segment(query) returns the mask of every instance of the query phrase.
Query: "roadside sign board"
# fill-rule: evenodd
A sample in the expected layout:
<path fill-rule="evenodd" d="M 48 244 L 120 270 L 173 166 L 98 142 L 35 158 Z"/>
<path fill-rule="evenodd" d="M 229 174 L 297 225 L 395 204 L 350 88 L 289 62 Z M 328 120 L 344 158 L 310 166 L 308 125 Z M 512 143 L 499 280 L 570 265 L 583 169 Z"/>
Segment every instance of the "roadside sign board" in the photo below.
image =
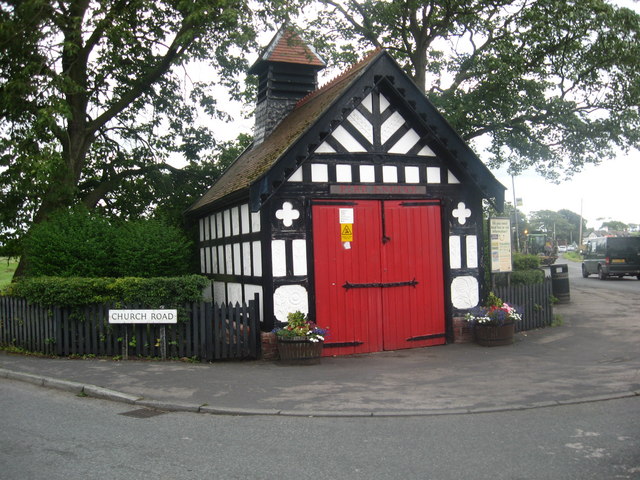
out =
<path fill-rule="evenodd" d="M 109 324 L 177 324 L 177 309 L 121 309 L 119 310 L 109 310 Z"/>
<path fill-rule="evenodd" d="M 491 273 L 512 272 L 511 241 L 511 222 L 509 218 L 490 218 L 490 239 L 491 261 Z"/>

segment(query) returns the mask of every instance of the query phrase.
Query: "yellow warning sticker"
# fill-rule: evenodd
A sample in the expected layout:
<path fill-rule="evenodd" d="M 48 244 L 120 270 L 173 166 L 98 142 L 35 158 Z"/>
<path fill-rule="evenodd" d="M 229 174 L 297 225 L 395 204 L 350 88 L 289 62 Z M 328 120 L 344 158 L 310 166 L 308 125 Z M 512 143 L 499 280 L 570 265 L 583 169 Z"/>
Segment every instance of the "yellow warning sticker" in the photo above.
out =
<path fill-rule="evenodd" d="M 353 240 L 353 224 L 342 224 L 341 227 L 341 241 L 344 242 L 352 242 Z"/>

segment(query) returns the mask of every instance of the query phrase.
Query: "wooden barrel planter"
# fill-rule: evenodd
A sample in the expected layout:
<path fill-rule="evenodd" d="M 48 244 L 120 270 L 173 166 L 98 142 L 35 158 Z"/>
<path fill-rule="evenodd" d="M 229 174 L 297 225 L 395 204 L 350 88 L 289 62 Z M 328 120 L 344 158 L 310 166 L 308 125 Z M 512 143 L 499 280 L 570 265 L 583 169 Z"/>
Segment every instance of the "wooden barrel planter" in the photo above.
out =
<path fill-rule="evenodd" d="M 474 326 L 474 334 L 476 343 L 480 345 L 489 347 L 496 346 L 511 345 L 514 341 L 515 325 L 513 321 L 510 322 L 503 325 L 482 325 L 478 324 Z"/>
<path fill-rule="evenodd" d="M 297 364 L 301 365 L 318 364 L 322 356 L 323 342 L 312 342 L 304 337 L 277 337 L 278 350 L 281 362 L 289 364 Z"/>

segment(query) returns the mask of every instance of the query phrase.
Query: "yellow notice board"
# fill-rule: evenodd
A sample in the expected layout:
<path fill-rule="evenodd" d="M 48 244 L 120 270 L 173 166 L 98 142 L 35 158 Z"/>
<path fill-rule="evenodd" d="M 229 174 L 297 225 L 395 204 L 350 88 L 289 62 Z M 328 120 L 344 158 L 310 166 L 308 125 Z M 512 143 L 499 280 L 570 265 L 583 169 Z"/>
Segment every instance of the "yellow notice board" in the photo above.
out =
<path fill-rule="evenodd" d="M 505 272 L 512 272 L 511 241 L 511 223 L 509 218 L 490 218 L 490 239 L 491 261 L 491 269 L 492 273 Z"/>

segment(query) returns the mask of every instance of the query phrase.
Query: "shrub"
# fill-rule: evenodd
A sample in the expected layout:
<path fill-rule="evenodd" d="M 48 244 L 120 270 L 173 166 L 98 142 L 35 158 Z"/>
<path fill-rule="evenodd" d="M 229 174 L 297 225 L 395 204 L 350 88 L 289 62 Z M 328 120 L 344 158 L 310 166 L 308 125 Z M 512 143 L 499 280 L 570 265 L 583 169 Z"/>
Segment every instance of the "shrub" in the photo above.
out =
<path fill-rule="evenodd" d="M 48 221 L 34 225 L 24 242 L 25 254 L 28 260 L 26 275 L 31 276 L 60 276 L 64 277 L 77 276 L 90 277 L 115 275 L 112 250 L 114 231 L 108 220 L 100 216 L 91 214 L 86 208 L 77 207 L 68 211 L 60 211 L 52 215 Z"/>
<path fill-rule="evenodd" d="M 53 215 L 48 221 L 35 225 L 25 240 L 25 254 L 28 261 L 27 276 L 86 277 L 125 277 L 129 276 L 144 277 L 177 276 L 189 273 L 191 265 L 191 243 L 179 228 L 165 224 L 157 220 L 141 219 L 125 222 L 113 222 L 82 207 L 76 207 L 67 211 L 61 211 Z"/>
<path fill-rule="evenodd" d="M 540 259 L 538 256 L 519 253 L 514 253 L 512 258 L 513 262 L 513 269 L 517 271 L 523 270 L 527 270 L 536 269 L 540 267 Z"/>
<path fill-rule="evenodd" d="M 182 231 L 175 227 L 167 225 L 157 220 L 139 220 L 123 223 L 118 229 L 114 244 L 114 259 L 118 276 L 142 276 L 146 277 L 177 276 L 187 274 L 190 266 L 191 244 L 187 239 Z"/>
<path fill-rule="evenodd" d="M 120 278 L 111 278 L 47 277 L 25 278 L 9 285 L 2 291 L 2 295 L 24 298 L 31 303 L 45 305 L 72 306 L 72 307 L 100 303 L 109 303 L 129 305 L 138 304 L 153 308 L 164 307 L 177 307 L 189 302 L 201 301 L 203 290 L 208 284 L 208 278 L 197 275 L 190 275 L 181 277 L 145 278 L 130 277 Z"/>
<path fill-rule="evenodd" d="M 544 271 L 537 269 L 532 269 L 530 270 L 516 270 L 511 273 L 511 283 L 515 285 L 532 284 L 542 283 L 544 281 L 545 275 Z"/>

